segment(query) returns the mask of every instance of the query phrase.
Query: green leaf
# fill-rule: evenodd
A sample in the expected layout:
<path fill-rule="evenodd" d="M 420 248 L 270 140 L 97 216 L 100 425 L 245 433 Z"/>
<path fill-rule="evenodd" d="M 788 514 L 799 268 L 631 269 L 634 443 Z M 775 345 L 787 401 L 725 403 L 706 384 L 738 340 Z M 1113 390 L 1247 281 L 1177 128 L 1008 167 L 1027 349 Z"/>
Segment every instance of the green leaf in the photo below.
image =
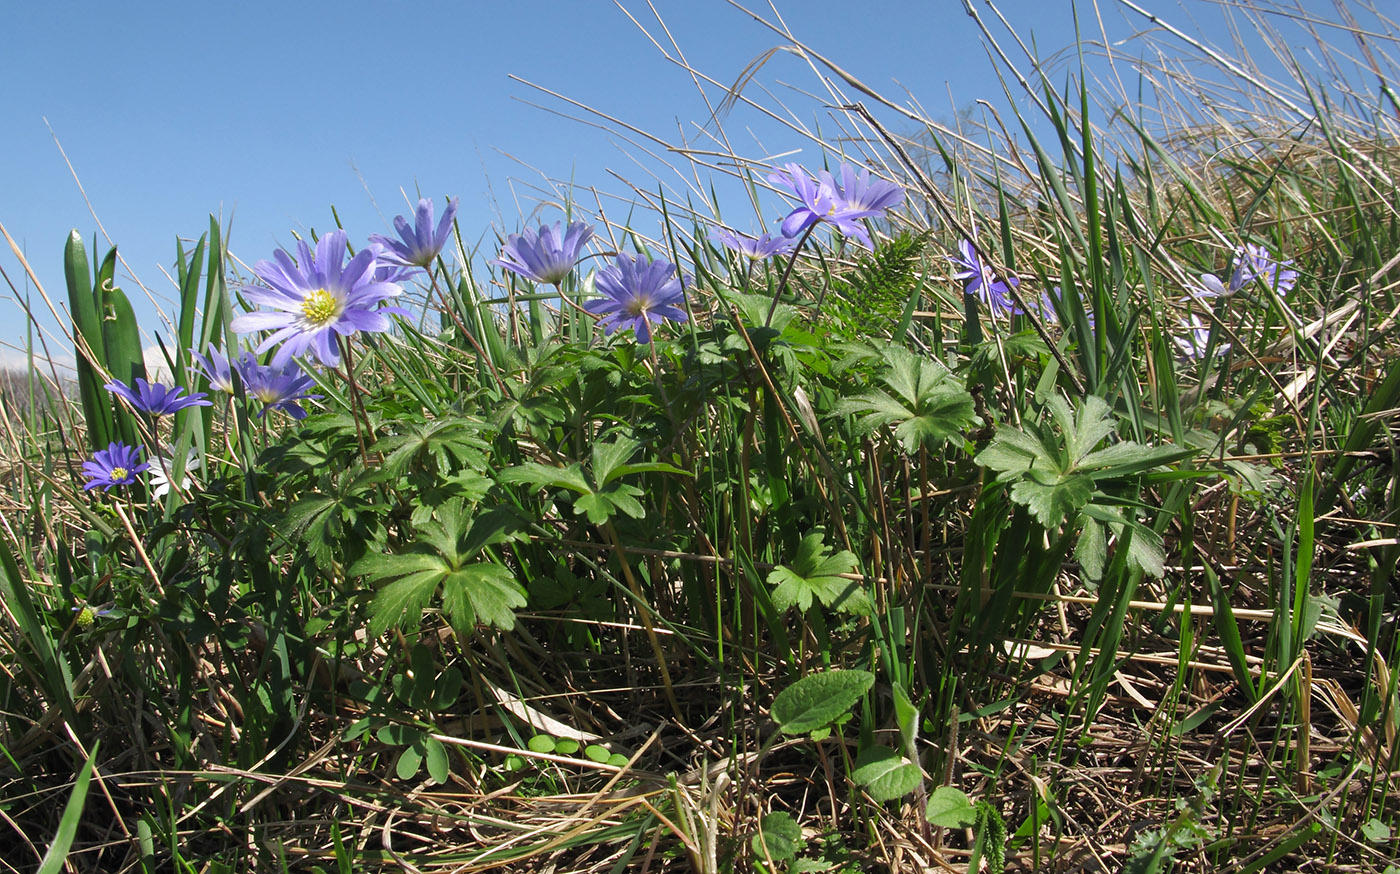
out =
<path fill-rule="evenodd" d="M 929 799 L 925 812 L 925 818 L 931 824 L 945 828 L 966 828 L 974 825 L 976 818 L 976 809 L 970 798 L 961 790 L 951 786 L 941 786 L 934 790 Z"/>
<path fill-rule="evenodd" d="M 812 607 L 814 599 L 833 609 L 867 616 L 873 609 L 873 604 L 859 582 L 838 575 L 854 573 L 858 560 L 854 554 L 844 550 L 832 555 L 824 544 L 822 532 L 811 532 L 804 538 L 791 565 L 780 565 L 768 575 L 767 582 L 775 587 L 771 597 L 775 607 L 781 612 L 796 604 L 803 613 Z"/>
<path fill-rule="evenodd" d="M 634 454 L 641 443 L 628 437 L 620 437 L 611 443 L 595 441 L 592 446 L 592 476 L 597 489 L 601 489 L 622 473 L 617 470 Z"/>
<path fill-rule="evenodd" d="M 438 784 L 446 783 L 450 775 L 450 762 L 446 746 L 436 738 L 428 736 L 424 745 L 424 757 L 429 775 L 433 781 Z"/>
<path fill-rule="evenodd" d="M 891 345 L 885 353 L 889 368 L 882 378 L 886 385 L 894 391 L 894 396 L 879 390 L 873 390 L 838 402 L 832 409 L 837 415 L 857 415 L 857 433 L 867 433 L 894 424 L 894 436 L 906 453 L 913 455 L 921 448 L 932 448 L 960 437 L 963 432 L 981 421 L 976 414 L 972 397 L 942 364 L 932 359 L 921 357 L 902 347 Z"/>
<path fill-rule="evenodd" d="M 855 782 L 865 787 L 871 798 L 878 803 L 902 797 L 915 789 L 924 777 L 918 765 L 907 760 L 895 750 L 881 746 L 874 746 L 863 751 L 857 759 L 851 775 Z"/>
<path fill-rule="evenodd" d="M 805 845 L 800 827 L 789 813 L 780 811 L 767 814 L 761 819 L 758 833 L 751 838 L 751 846 L 754 852 L 759 858 L 782 862 L 791 862 Z"/>
<path fill-rule="evenodd" d="M 399 779 L 406 781 L 414 778 L 420 770 L 423 760 L 423 751 L 417 743 L 403 748 L 396 762 L 395 772 Z"/>
<path fill-rule="evenodd" d="M 1362 833 L 1366 840 L 1371 843 L 1380 844 L 1389 841 L 1392 833 L 1391 827 L 1377 818 L 1372 818 L 1361 826 Z"/>
<path fill-rule="evenodd" d="M 556 749 L 556 743 L 554 739 L 548 735 L 538 734 L 531 737 L 527 742 L 527 748 L 536 753 L 554 753 Z"/>
<path fill-rule="evenodd" d="M 802 734 L 826 726 L 848 711 L 875 683 L 874 673 L 856 670 L 831 670 L 802 678 L 778 694 L 773 703 L 771 715 L 785 734 Z"/>
<path fill-rule="evenodd" d="M 94 742 L 87 758 L 80 770 L 61 817 L 56 834 L 41 862 L 37 874 L 57 874 L 63 869 L 68 858 L 68 854 L 82 816 L 90 781 L 100 742 Z"/>
<path fill-rule="evenodd" d="M 460 639 L 469 636 L 474 625 L 480 622 L 497 628 L 508 629 L 515 625 L 515 610 L 525 606 L 527 601 L 524 589 L 517 581 L 513 572 L 503 566 L 491 563 L 468 565 L 443 578 L 442 606 Z"/>

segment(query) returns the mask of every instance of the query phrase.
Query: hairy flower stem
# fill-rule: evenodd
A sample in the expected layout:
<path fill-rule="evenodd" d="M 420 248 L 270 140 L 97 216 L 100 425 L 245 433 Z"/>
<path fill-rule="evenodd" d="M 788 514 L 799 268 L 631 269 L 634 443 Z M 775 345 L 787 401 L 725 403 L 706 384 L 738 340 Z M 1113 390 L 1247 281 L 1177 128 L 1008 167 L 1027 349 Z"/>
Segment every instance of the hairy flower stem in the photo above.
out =
<path fill-rule="evenodd" d="M 676 718 L 683 724 L 684 719 L 675 694 L 666 659 L 648 611 L 649 604 L 644 598 L 614 526 L 610 520 L 605 524 L 605 529 L 616 551 L 627 584 L 636 602 L 638 615 L 646 632 L 660 671 L 666 696 Z"/>
<path fill-rule="evenodd" d="M 488 355 L 475 336 L 468 328 L 449 300 L 446 291 L 438 288 L 436 276 L 436 271 L 430 271 L 430 296 L 436 293 L 440 300 L 443 308 L 449 315 L 458 331 L 471 345 L 477 354 L 480 360 L 484 362 L 503 394 L 507 391 L 506 385 L 495 364 Z"/>
<path fill-rule="evenodd" d="M 345 359 L 345 375 L 351 390 L 351 396 L 352 418 L 355 423 L 358 442 L 364 464 L 368 468 L 370 464 L 367 446 L 364 431 L 369 429 L 369 422 L 364 407 L 360 388 L 355 380 L 353 358 L 350 345 L 346 337 L 340 335 L 339 340 Z"/>
<path fill-rule="evenodd" d="M 814 230 L 818 223 L 814 221 L 805 231 L 795 247 L 783 273 L 764 322 L 763 327 L 767 328 L 771 323 L 782 295 L 786 288 L 792 270 L 805 242 Z"/>

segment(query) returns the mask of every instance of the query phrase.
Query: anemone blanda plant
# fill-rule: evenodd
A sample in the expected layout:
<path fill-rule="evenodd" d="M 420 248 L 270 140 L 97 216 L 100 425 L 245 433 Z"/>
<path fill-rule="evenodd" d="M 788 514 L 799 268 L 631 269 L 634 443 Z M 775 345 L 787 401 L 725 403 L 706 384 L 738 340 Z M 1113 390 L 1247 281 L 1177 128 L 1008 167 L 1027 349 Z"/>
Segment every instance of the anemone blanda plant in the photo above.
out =
<path fill-rule="evenodd" d="M 1267 287 L 1281 294 L 1287 294 L 1296 285 L 1297 271 L 1290 268 L 1294 261 L 1275 258 L 1266 247 L 1255 244 L 1245 244 L 1236 250 L 1233 269 L 1228 284 L 1215 274 L 1210 273 L 1200 274 L 1200 284 L 1186 288 L 1188 293 L 1184 300 L 1204 300 L 1212 298 L 1232 296 L 1253 281 L 1259 280 Z"/>
<path fill-rule="evenodd" d="M 90 480 L 82 487 L 88 491 L 98 487 L 106 491 L 116 486 L 127 485 L 136 482 L 136 475 L 147 470 L 149 463 L 139 461 L 142 446 L 131 447 L 121 442 L 111 442 L 106 450 L 97 450 L 91 460 L 83 463 L 83 472 Z"/>
<path fill-rule="evenodd" d="M 565 232 L 560 221 L 551 226 L 541 225 L 537 231 L 527 228 L 522 233 L 509 235 L 500 258 L 491 262 L 537 283 L 558 286 L 572 272 L 584 245 L 591 239 L 594 233 L 593 227 L 583 222 L 571 222 Z"/>
<path fill-rule="evenodd" d="M 651 326 L 669 320 L 680 322 L 687 321 L 688 315 L 684 308 L 684 289 L 690 282 L 684 274 L 673 276 L 677 269 L 675 265 L 663 259 L 647 261 L 641 256 L 620 253 L 615 256 L 615 263 L 599 271 L 594 285 L 605 297 L 588 301 L 583 304 L 584 311 L 600 317 L 599 324 L 607 335 L 629 327 L 634 330 L 638 343 L 651 342 Z"/>
<path fill-rule="evenodd" d="M 225 355 L 216 349 L 210 348 L 205 355 L 191 351 L 193 359 L 208 380 L 211 388 L 232 395 L 235 391 L 233 376 L 236 372 L 240 372 L 247 362 L 255 360 L 250 352 L 243 350 L 236 361 L 232 361 Z"/>
<path fill-rule="evenodd" d="M 791 238 L 783 236 L 773 237 L 767 232 L 756 238 L 719 227 L 711 230 L 710 236 L 713 241 L 754 261 L 764 260 L 774 256 L 791 253 L 796 245 L 796 241 Z"/>
<path fill-rule="evenodd" d="M 787 163 L 784 170 L 771 173 L 768 181 L 791 190 L 802 203 L 784 218 L 781 228 L 783 235 L 792 238 L 809 231 L 818 222 L 833 224 L 842 235 L 858 240 L 865 248 L 873 251 L 873 243 L 861 220 L 878 216 L 904 199 L 904 189 L 895 183 L 873 177 L 867 168 L 857 174 L 850 164 L 843 163 L 840 168 L 841 182 L 837 183 L 830 172 L 821 169 L 815 179 L 799 164 Z"/>
<path fill-rule="evenodd" d="M 964 283 L 964 295 L 977 297 L 994 315 L 999 312 L 1008 316 L 1018 311 L 1009 289 L 1019 287 L 1019 279 L 1013 276 L 1003 279 L 998 277 L 981 257 L 971 240 L 964 239 L 959 242 L 959 254 L 947 256 L 950 261 L 959 268 L 953 276 Z"/>
<path fill-rule="evenodd" d="M 393 223 L 400 239 L 396 239 L 380 234 L 371 234 L 369 240 L 379 247 L 378 260 L 394 266 L 429 268 L 446 243 L 458 208 L 457 198 L 450 198 L 441 218 L 434 227 L 435 210 L 431 199 L 419 199 L 415 212 L 414 224 L 410 225 L 403 216 L 396 216 Z"/>
<path fill-rule="evenodd" d="M 134 409 L 156 417 L 172 414 L 180 410 L 195 406 L 212 406 L 206 394 L 201 392 L 185 394 L 185 389 L 179 386 L 168 388 L 158 383 L 151 383 L 143 378 L 137 377 L 134 386 L 129 386 L 123 382 L 115 379 L 104 386 L 109 392 L 118 396 Z"/>
<path fill-rule="evenodd" d="M 263 365 L 251 361 L 239 369 L 248 396 L 262 402 L 263 408 L 258 415 L 263 418 L 270 410 L 279 409 L 299 421 L 307 417 L 308 413 L 296 402 L 321 398 L 310 391 L 315 387 L 315 380 L 302 370 L 295 360 L 279 366 L 273 364 Z"/>
<path fill-rule="evenodd" d="M 1210 330 L 1208 325 L 1204 324 L 1198 315 L 1192 314 L 1189 319 L 1183 319 L 1180 326 L 1182 333 L 1172 337 L 1172 341 L 1176 348 L 1178 359 L 1184 363 L 1196 362 L 1204 358 L 1209 344 Z M 1214 355 L 1218 357 L 1230 349 L 1231 343 L 1216 344 Z"/>
<path fill-rule="evenodd" d="M 379 305 L 403 292 L 397 282 L 381 280 L 377 275 L 379 248 L 365 247 L 346 263 L 347 234 L 341 229 L 321 236 L 314 254 L 305 241 L 298 241 L 298 260 L 279 248 L 272 259 L 257 262 L 252 270 L 267 286 L 245 285 L 242 292 L 249 301 L 270 308 L 241 314 L 230 325 L 236 333 L 272 331 L 254 350 L 259 354 L 278 346 L 271 363 L 280 366 L 311 351 L 322 364 L 332 368 L 340 365 L 339 337 L 351 337 L 358 332 L 385 333 L 392 327 L 386 314 L 407 315 L 401 308 Z"/>

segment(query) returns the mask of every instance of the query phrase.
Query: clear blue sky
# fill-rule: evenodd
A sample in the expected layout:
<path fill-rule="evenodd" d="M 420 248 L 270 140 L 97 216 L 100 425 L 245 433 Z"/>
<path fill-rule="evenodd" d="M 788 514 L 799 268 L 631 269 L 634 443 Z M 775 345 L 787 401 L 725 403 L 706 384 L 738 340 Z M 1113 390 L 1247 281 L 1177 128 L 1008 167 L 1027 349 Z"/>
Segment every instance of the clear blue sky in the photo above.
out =
<path fill-rule="evenodd" d="M 97 227 L 54 141 L 65 149 L 97 214 L 135 276 L 166 306 L 175 237 L 198 238 L 211 212 L 225 216 L 232 253 L 248 265 L 293 242 L 292 232 L 329 229 L 333 205 L 356 244 L 372 233 L 389 233 L 393 215 L 410 211 L 400 190 L 461 197 L 459 220 L 466 241 L 484 238 L 484 257 L 496 256 L 495 235 L 516 231 L 536 207 L 541 174 L 618 193 L 625 190 L 609 170 L 646 182 L 619 136 L 541 109 L 584 114 L 508 77 L 525 78 L 643 129 L 672 137 L 705 121 L 709 112 L 687 73 L 667 60 L 618 4 L 601 0 L 539 0 L 535 2 L 303 3 L 75 2 L 9 3 L 0 50 L 0 81 L 7 83 L 0 154 L 0 220 L 20 245 L 53 301 L 65 301 L 61 250 L 71 227 L 90 242 Z M 944 118 L 979 98 L 1006 105 L 978 32 L 959 0 L 776 0 L 795 36 L 896 100 L 915 95 L 931 115 Z M 727 83 L 781 39 L 725 0 L 653 0 L 690 64 Z M 1047 58 L 1074 42 L 1070 0 L 1003 0 L 1002 9 Z M 752 127 L 769 155 L 802 150 L 787 160 L 821 163 L 813 147 L 741 107 L 724 124 L 743 154 L 764 153 L 744 133 Z M 757 78 L 809 123 L 822 119 L 821 105 L 792 90 L 818 87 L 805 62 L 785 53 L 767 64 Z M 0 344 L 23 343 L 23 315 L 9 288 L 0 283 Z M 1216 6 L 1201 0 L 1178 4 L 1141 0 L 1194 31 Z M 161 327 L 155 311 L 125 269 L 118 280 L 134 301 L 148 343 Z M 1112 39 L 1127 36 L 1144 22 L 1102 0 Z M 0 240 L 0 266 L 23 294 L 27 283 L 17 260 Z M 642 0 L 621 2 L 664 45 L 665 35 Z M 1076 66 L 1071 52 L 1056 64 L 1060 83 Z M 547 208 L 532 217 L 552 222 L 561 216 Z M 1323 15 L 1332 3 L 1306 2 Z M 886 115 L 897 131 L 912 128 Z"/>

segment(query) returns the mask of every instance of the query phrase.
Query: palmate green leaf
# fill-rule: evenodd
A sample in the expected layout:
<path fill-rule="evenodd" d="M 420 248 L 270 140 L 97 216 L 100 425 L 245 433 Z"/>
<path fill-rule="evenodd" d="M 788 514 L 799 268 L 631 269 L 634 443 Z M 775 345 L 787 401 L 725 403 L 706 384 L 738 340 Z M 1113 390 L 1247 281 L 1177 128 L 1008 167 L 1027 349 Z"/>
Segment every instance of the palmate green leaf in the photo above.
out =
<path fill-rule="evenodd" d="M 443 608 L 459 637 L 469 635 L 474 626 L 479 623 L 501 628 L 511 628 L 515 622 L 515 610 L 524 606 L 527 602 L 524 590 L 509 569 L 493 563 L 480 563 L 466 566 L 445 576 L 442 581 L 442 598 Z"/>
<path fill-rule="evenodd" d="M 876 389 L 840 401 L 832 407 L 837 415 L 857 415 L 856 429 L 861 433 L 869 433 L 879 428 L 894 425 L 894 435 L 907 454 L 916 454 L 921 447 L 931 448 L 956 438 L 968 428 L 980 423 L 971 396 L 939 362 L 918 356 L 900 346 L 890 346 L 885 353 L 890 367 L 882 379 L 895 395 Z"/>
<path fill-rule="evenodd" d="M 1060 460 L 1055 452 L 1048 449 L 1039 439 L 1023 431 L 1000 427 L 993 439 L 974 459 L 975 463 L 998 472 L 997 480 L 1003 482 L 1014 481 L 1029 470 L 1062 472 Z"/>
<path fill-rule="evenodd" d="M 575 462 L 565 467 L 556 467 L 533 462 L 528 462 L 506 469 L 499 474 L 499 479 L 503 482 L 509 483 L 530 484 L 542 487 L 555 487 L 568 489 L 579 494 L 587 494 L 593 491 L 579 463 Z"/>
<path fill-rule="evenodd" d="M 1053 530 L 1087 504 L 1092 494 L 1093 481 L 1088 475 L 1078 473 L 1057 476 L 1053 473 L 1030 470 L 1027 477 L 1014 483 L 1011 489 L 1012 500 L 1027 507 L 1043 527 Z"/>
<path fill-rule="evenodd" d="M 622 436 L 611 442 L 597 441 L 593 443 L 591 452 L 592 462 L 592 475 L 596 488 L 601 489 L 618 476 L 617 469 L 632 456 L 641 444 L 633 439 Z"/>
<path fill-rule="evenodd" d="M 417 558 L 432 562 L 435 567 L 395 575 L 398 579 L 383 586 L 375 596 L 369 607 L 370 617 L 368 632 L 371 637 L 380 637 L 390 626 L 406 627 L 418 621 L 449 571 L 444 563 L 429 556 L 417 556 Z M 388 556 L 384 558 L 408 558 L 408 556 Z"/>
<path fill-rule="evenodd" d="M 838 575 L 854 573 L 859 561 L 854 554 L 844 550 L 831 555 L 823 542 L 824 538 L 821 532 L 811 532 L 804 538 L 791 565 L 779 565 L 767 578 L 768 584 L 776 586 L 771 596 L 774 606 L 781 612 L 795 605 L 804 612 L 810 609 L 815 600 L 830 608 L 866 616 L 873 608 L 873 604 L 859 582 Z"/>

